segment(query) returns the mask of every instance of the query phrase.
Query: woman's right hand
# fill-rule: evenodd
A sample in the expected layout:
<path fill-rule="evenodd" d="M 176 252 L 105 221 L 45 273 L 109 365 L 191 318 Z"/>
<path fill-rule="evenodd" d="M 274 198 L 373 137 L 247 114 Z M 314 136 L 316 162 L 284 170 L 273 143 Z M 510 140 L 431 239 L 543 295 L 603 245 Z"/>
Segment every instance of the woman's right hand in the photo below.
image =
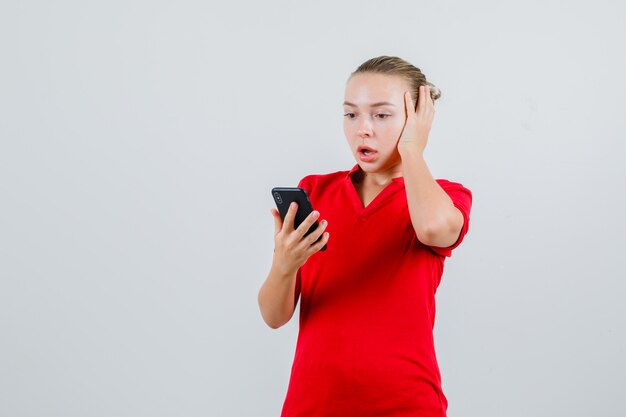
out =
<path fill-rule="evenodd" d="M 315 211 L 311 212 L 298 227 L 294 230 L 294 221 L 297 210 L 297 202 L 292 202 L 285 217 L 284 222 L 281 218 L 280 214 L 276 208 L 272 208 L 271 211 L 275 221 L 275 243 L 273 265 L 285 274 L 295 274 L 300 267 L 305 263 L 310 256 L 317 252 L 325 245 L 329 237 L 329 232 L 324 233 L 319 242 L 314 243 L 322 234 L 327 225 L 327 220 L 322 220 L 317 228 L 304 238 L 304 235 L 315 222 L 319 216 L 319 212 Z"/>

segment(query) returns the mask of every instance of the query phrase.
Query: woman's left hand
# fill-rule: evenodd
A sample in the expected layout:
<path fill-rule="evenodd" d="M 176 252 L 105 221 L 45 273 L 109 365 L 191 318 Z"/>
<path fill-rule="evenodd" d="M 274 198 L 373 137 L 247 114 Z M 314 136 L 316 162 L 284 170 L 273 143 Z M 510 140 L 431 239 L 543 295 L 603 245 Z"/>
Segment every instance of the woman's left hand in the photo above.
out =
<path fill-rule="evenodd" d="M 434 104 L 430 94 L 430 89 L 428 85 L 422 85 L 419 90 L 417 110 L 413 111 L 415 107 L 414 103 L 409 92 L 405 92 L 404 96 L 406 117 L 405 124 L 397 145 L 398 151 L 411 149 L 419 152 L 423 152 L 426 146 L 434 115 Z"/>

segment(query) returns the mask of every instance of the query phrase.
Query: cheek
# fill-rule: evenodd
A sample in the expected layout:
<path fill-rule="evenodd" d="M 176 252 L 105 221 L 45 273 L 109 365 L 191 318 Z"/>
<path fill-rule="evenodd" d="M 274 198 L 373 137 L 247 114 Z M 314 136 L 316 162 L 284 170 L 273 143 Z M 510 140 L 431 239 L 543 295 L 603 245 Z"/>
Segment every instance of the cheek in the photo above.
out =
<path fill-rule="evenodd" d="M 350 138 L 352 135 L 352 130 L 348 123 L 347 124 L 345 120 L 343 123 L 343 130 L 346 137 L 346 138 Z"/>
<path fill-rule="evenodd" d="M 394 118 L 393 124 L 396 129 L 401 131 L 404 126 L 406 119 L 404 116 L 399 116 Z"/>
<path fill-rule="evenodd" d="M 394 122 L 389 124 L 385 129 L 385 136 L 388 140 L 389 141 L 396 141 L 400 136 L 402 132 L 404 125 L 404 121 L 402 120 L 395 120 Z"/>

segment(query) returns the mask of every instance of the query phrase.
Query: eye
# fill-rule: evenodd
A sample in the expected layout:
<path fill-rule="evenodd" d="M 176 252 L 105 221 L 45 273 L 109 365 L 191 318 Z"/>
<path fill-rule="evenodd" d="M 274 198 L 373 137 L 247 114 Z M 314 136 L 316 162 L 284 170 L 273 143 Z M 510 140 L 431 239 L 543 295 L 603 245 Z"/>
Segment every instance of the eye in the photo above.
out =
<path fill-rule="evenodd" d="M 349 117 L 347 118 L 352 119 L 354 117 L 354 113 L 348 113 L 343 115 L 345 116 L 343 117 Z"/>
<path fill-rule="evenodd" d="M 380 119 L 384 119 L 388 117 L 390 117 L 390 115 L 388 114 L 378 114 L 377 117 L 378 115 Z"/>

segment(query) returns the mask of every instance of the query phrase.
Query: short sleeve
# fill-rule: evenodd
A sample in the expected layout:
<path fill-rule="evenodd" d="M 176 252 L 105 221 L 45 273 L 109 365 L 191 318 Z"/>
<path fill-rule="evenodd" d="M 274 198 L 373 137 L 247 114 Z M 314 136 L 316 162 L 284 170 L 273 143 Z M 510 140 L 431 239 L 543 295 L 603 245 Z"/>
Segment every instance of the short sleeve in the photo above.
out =
<path fill-rule="evenodd" d="M 470 214 L 472 202 L 472 192 L 459 183 L 453 182 L 443 179 L 437 179 L 436 181 L 441 187 L 450 197 L 455 207 L 459 209 L 463 216 L 464 222 L 456 242 L 451 246 L 444 248 L 432 246 L 428 247 L 440 256 L 450 257 L 452 253 L 452 250 L 459 246 L 467 233 L 469 228 Z"/>
<path fill-rule="evenodd" d="M 306 191 L 309 196 L 311 192 L 309 180 L 309 176 L 304 176 L 299 182 L 297 186 L 297 187 L 302 188 Z"/>

